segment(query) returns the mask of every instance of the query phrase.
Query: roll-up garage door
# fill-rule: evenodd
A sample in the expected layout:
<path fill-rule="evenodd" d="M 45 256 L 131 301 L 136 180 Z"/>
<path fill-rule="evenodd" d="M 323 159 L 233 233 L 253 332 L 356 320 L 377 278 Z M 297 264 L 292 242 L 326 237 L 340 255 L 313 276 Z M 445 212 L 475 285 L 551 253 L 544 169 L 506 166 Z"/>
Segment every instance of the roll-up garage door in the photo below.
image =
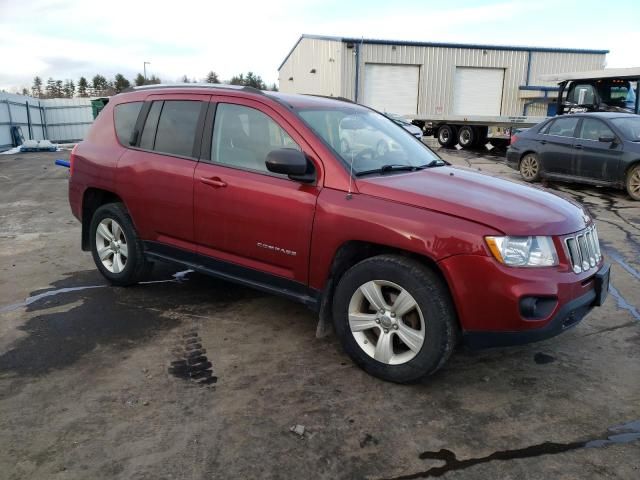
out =
<path fill-rule="evenodd" d="M 364 75 L 364 104 L 379 111 L 405 115 L 417 113 L 418 90 L 419 80 L 419 65 L 396 65 L 374 64 L 365 64 Z"/>
<path fill-rule="evenodd" d="M 454 115 L 501 115 L 501 104 L 503 87 L 504 69 L 498 68 L 485 68 L 457 67 L 456 70 L 454 84 Z"/>

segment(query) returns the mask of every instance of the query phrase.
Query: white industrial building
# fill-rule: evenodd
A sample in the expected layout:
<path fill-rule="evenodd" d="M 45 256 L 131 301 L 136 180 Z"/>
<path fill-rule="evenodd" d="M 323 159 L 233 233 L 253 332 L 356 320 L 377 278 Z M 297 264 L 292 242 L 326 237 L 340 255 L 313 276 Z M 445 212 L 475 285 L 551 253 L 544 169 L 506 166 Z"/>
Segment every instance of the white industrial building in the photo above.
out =
<path fill-rule="evenodd" d="M 552 99 L 556 90 L 555 82 L 539 80 L 540 75 L 603 69 L 607 50 L 566 49 L 488 45 L 474 45 L 365 39 L 302 35 L 279 67 L 279 79 L 280 91 L 342 97 L 370 106 L 378 110 L 401 114 L 424 120 L 446 115 L 524 116 L 544 116 L 554 113 Z"/>

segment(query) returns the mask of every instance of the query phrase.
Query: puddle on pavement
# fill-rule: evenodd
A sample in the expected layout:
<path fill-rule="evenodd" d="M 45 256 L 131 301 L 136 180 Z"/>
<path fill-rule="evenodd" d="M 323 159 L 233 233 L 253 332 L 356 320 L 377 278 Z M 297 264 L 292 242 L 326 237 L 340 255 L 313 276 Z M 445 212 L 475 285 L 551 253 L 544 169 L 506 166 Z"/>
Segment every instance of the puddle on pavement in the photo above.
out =
<path fill-rule="evenodd" d="M 48 297 L 52 297 L 61 294 L 99 288 L 105 288 L 111 285 L 91 285 L 74 287 L 70 287 L 48 290 L 38 294 L 27 297 L 24 301 L 8 305 L 0 308 L 0 313 L 9 312 L 24 307 Z M 139 282 L 140 285 L 144 285 L 171 282 L 183 282 L 189 279 L 186 276 L 194 270 L 185 270 L 172 275 L 173 279 L 168 279 L 158 280 Z"/>
<path fill-rule="evenodd" d="M 177 272 L 170 279 L 171 269 L 157 273 L 166 277 L 162 280 L 153 280 L 138 287 L 126 288 L 112 288 L 102 285 L 95 285 L 98 274 L 94 271 L 78 272 L 52 284 L 53 289 L 36 292 L 19 304 L 32 314 L 18 329 L 24 334 L 11 345 L 9 350 L 0 355 L 0 373 L 12 373 L 22 377 L 45 375 L 53 370 L 73 365 L 100 345 L 119 350 L 137 347 L 168 330 L 173 329 L 183 324 L 184 318 L 200 307 L 206 310 L 215 305 L 217 312 L 244 298 L 256 298 L 255 291 L 243 288 L 202 275 L 195 276 L 185 283 L 191 271 Z M 86 286 L 73 286 L 83 282 Z"/>
<path fill-rule="evenodd" d="M 504 461 L 537 457 L 547 455 L 553 455 L 584 448 L 600 448 L 615 444 L 625 444 L 640 440 L 640 420 L 636 420 L 627 423 L 609 427 L 607 434 L 600 438 L 583 441 L 578 441 L 566 443 L 546 442 L 518 449 L 513 449 L 494 452 L 487 456 L 462 460 L 458 459 L 455 453 L 447 449 L 443 449 L 434 452 L 430 451 L 424 452 L 419 455 L 420 460 L 436 460 L 444 462 L 443 466 L 434 467 L 422 472 L 394 477 L 387 480 L 410 480 L 414 479 L 439 477 L 452 471 L 463 470 L 477 465 L 494 461 Z"/>

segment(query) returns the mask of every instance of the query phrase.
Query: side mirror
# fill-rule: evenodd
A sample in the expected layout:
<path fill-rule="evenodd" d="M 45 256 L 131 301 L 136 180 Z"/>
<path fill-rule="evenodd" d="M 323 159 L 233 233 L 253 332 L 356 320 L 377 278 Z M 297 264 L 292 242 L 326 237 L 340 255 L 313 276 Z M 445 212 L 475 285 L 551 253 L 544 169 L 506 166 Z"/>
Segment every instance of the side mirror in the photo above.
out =
<path fill-rule="evenodd" d="M 613 136 L 609 135 L 610 136 L 600 136 L 599 138 L 599 142 L 607 143 L 611 143 L 615 142 L 616 138 L 617 137 Z"/>
<path fill-rule="evenodd" d="M 284 148 L 271 151 L 268 153 L 265 161 L 267 169 L 271 172 L 275 173 L 288 175 L 291 179 L 307 183 L 315 181 L 315 177 L 312 164 L 308 161 L 304 153 L 296 149 L 288 148 Z"/>

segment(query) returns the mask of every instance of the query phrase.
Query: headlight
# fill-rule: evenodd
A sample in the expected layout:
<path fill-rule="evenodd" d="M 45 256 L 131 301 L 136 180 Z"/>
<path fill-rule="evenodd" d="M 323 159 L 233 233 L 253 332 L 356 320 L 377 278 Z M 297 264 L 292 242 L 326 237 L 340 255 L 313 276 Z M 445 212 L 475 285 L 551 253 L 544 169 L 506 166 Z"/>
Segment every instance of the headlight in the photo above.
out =
<path fill-rule="evenodd" d="M 485 239 L 492 253 L 497 260 L 507 266 L 537 267 L 548 266 L 554 266 L 558 264 L 558 258 L 552 238 L 545 236 L 530 236 L 526 237 L 518 236 L 487 236 Z"/>

